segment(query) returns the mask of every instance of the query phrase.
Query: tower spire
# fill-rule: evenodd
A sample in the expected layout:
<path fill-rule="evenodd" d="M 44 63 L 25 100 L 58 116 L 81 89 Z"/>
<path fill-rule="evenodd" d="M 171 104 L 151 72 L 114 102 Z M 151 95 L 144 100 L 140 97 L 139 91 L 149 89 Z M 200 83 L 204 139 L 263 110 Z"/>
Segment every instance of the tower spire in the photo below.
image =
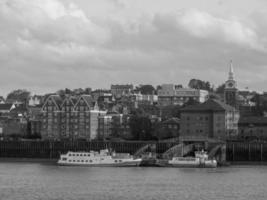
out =
<path fill-rule="evenodd" d="M 234 72 L 233 67 L 232 60 L 230 60 L 230 65 L 229 76 L 228 80 L 234 80 Z"/>

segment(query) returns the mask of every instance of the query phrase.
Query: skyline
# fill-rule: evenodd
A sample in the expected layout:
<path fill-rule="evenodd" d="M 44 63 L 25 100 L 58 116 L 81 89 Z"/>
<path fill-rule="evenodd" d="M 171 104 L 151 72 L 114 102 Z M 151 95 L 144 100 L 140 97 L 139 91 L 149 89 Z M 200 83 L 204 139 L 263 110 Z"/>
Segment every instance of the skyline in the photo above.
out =
<path fill-rule="evenodd" d="M 53 0 L 0 0 L 0 55 L 1 73 L 0 77 L 1 95 L 5 95 L 14 89 L 27 89 L 36 94 L 41 94 L 66 88 L 109 88 L 111 84 L 150 84 L 154 86 L 166 83 L 181 84 L 185 87 L 190 79 L 194 78 L 207 81 L 217 86 L 227 81 L 230 61 L 232 59 L 238 88 L 242 89 L 247 87 L 252 90 L 261 91 L 266 90 L 267 78 L 263 75 L 267 74 L 267 27 L 264 20 L 267 16 L 267 4 L 262 0 L 251 1 L 209 0 L 191 1 L 157 0 L 136 1 L 108 0 L 93 1 Z"/>

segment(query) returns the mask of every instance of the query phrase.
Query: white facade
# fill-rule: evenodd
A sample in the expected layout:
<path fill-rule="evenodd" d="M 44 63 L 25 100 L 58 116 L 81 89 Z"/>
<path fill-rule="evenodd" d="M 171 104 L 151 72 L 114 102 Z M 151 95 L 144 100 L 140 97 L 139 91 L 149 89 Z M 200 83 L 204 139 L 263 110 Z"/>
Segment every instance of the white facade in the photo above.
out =
<path fill-rule="evenodd" d="M 33 106 L 40 105 L 41 102 L 41 98 L 37 96 L 31 96 L 28 102 L 29 106 Z"/>
<path fill-rule="evenodd" d="M 94 110 L 90 110 L 90 139 L 96 139 L 98 136 L 98 127 L 99 125 L 98 120 L 100 116 L 102 116 L 106 115 L 106 111 Z"/>

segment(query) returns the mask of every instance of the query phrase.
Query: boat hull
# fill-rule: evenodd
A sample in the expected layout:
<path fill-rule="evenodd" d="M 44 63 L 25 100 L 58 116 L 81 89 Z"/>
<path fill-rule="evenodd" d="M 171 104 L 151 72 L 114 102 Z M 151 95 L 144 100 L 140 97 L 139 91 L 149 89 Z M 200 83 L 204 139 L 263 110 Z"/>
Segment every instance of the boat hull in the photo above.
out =
<path fill-rule="evenodd" d="M 199 164 L 194 165 L 192 164 L 168 164 L 169 167 L 182 168 L 215 168 L 218 166 L 216 165 L 205 165 L 201 164 L 203 165 Z"/>
<path fill-rule="evenodd" d="M 118 163 L 77 163 L 61 162 L 56 163 L 61 166 L 78 166 L 95 167 L 135 167 L 140 165 L 141 161 L 142 160 L 132 160 L 134 161 L 129 161 Z"/>

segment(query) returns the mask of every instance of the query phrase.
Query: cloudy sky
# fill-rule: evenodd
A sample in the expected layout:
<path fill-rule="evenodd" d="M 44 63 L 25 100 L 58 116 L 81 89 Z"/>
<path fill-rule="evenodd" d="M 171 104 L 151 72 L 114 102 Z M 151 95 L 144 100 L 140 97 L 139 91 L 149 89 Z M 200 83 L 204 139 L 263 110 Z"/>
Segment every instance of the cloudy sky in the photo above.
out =
<path fill-rule="evenodd" d="M 235 75 L 239 88 L 247 88 L 267 91 L 267 0 L 0 0 L 0 95 L 6 95 L 11 89 L 24 88 L 38 94 L 55 91 L 61 88 L 83 88 L 87 87 L 98 88 L 109 88 L 110 84 L 130 83 L 137 84 L 153 84 L 172 83 L 186 85 L 191 78 L 196 78 L 209 81 L 217 85 L 222 83 L 226 80 L 229 66 L 229 60 L 233 60 Z"/>

